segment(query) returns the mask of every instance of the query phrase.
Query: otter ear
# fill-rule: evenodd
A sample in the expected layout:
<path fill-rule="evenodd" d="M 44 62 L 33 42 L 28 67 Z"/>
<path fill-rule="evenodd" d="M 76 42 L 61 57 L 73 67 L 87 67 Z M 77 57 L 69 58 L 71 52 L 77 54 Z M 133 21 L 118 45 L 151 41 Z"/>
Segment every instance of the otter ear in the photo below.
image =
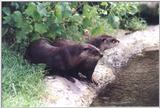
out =
<path fill-rule="evenodd" d="M 83 49 L 84 50 L 88 50 L 92 48 L 92 46 L 88 44 L 86 44 Z"/>

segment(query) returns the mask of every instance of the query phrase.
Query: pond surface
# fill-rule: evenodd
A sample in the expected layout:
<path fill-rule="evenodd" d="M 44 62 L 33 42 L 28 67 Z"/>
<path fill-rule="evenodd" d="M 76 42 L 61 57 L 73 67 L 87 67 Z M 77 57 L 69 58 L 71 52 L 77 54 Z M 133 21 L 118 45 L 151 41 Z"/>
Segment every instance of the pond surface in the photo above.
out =
<path fill-rule="evenodd" d="M 157 51 L 153 51 L 151 52 L 146 52 L 141 56 L 134 58 L 127 64 L 129 65 L 125 67 L 119 71 L 116 72 L 116 80 L 112 83 L 107 86 L 102 92 L 93 102 L 91 105 L 92 106 L 159 106 L 159 52 Z"/>

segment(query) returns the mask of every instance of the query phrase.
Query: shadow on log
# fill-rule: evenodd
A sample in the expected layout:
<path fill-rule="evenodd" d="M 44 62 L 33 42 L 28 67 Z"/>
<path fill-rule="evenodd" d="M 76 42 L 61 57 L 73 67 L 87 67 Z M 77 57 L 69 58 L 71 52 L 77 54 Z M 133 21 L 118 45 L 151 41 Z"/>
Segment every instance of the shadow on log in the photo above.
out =
<path fill-rule="evenodd" d="M 142 31 L 138 31 L 132 34 L 128 35 L 125 36 L 119 39 L 121 43 L 117 46 L 111 49 L 106 50 L 104 54 L 104 56 L 98 63 L 93 74 L 93 78 L 98 82 L 98 86 L 93 85 L 93 84 L 81 81 L 75 79 L 75 83 L 73 83 L 62 77 L 58 76 L 49 77 L 45 77 L 44 80 L 46 85 L 46 89 L 48 93 L 42 98 L 43 103 L 44 103 L 42 107 L 57 107 L 55 106 L 63 107 L 86 106 L 90 106 L 93 100 L 107 85 L 115 80 L 115 76 L 114 69 L 116 68 L 120 68 L 127 64 L 128 61 L 131 57 L 141 53 L 142 52 L 148 50 L 156 49 L 158 48 L 159 50 L 159 26 L 154 26 Z"/>

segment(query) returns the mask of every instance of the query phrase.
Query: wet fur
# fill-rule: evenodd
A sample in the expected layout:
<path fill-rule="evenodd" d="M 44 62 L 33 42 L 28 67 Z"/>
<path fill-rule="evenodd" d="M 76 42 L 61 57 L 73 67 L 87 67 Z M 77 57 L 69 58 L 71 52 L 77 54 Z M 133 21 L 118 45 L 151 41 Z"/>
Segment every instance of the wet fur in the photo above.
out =
<path fill-rule="evenodd" d="M 50 74 L 57 74 L 66 77 L 71 77 L 79 78 L 78 73 L 79 72 L 80 72 L 86 76 L 89 81 L 93 82 L 92 77 L 93 72 L 96 64 L 99 59 L 103 56 L 99 50 L 99 49 L 92 45 L 88 44 L 80 44 L 68 45 L 60 47 L 56 47 L 50 44 L 52 43 L 46 39 L 42 38 L 31 43 L 28 47 L 25 54 L 25 59 L 26 59 L 31 63 L 39 64 L 40 63 L 46 64 L 47 68 L 46 69 L 48 70 Z"/>
<path fill-rule="evenodd" d="M 57 48 L 57 47 L 51 45 L 49 41 L 50 40 L 44 39 L 46 38 L 43 38 L 39 39 L 35 41 L 34 41 L 31 43 L 30 44 L 27 48 L 25 53 L 24 58 L 26 59 L 31 63 L 37 64 L 41 63 L 46 64 L 46 63 L 48 59 L 48 56 L 49 58 L 52 54 L 53 53 L 54 53 Z"/>
<path fill-rule="evenodd" d="M 89 81 L 94 82 L 92 79 L 92 77 L 93 71 L 97 62 L 102 56 L 102 55 L 97 48 L 96 48 L 92 45 L 91 44 L 89 49 L 88 44 L 83 45 L 79 44 L 75 44 L 77 45 L 73 45 L 62 47 L 54 53 L 49 61 L 48 60 L 47 66 L 51 68 L 50 72 L 58 72 L 58 74 L 69 76 L 72 76 L 79 79 L 78 72 L 80 72 L 86 76 Z M 90 61 L 92 62 L 87 62 Z M 90 63 L 93 62 L 95 63 Z M 84 65 L 85 64 L 87 65 Z"/>

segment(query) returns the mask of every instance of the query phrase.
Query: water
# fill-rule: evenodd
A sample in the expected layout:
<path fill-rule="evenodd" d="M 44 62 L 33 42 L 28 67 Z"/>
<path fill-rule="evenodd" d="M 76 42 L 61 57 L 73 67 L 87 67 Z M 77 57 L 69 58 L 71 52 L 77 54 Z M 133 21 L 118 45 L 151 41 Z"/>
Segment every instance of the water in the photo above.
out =
<path fill-rule="evenodd" d="M 116 80 L 111 84 L 108 85 L 102 92 L 93 102 L 91 105 L 92 106 L 159 106 L 159 58 L 159 52 L 157 51 L 153 51 L 151 52 L 145 52 L 142 56 L 134 58 L 127 64 L 129 65 L 125 67 L 118 72 L 117 72 L 116 76 Z"/>

